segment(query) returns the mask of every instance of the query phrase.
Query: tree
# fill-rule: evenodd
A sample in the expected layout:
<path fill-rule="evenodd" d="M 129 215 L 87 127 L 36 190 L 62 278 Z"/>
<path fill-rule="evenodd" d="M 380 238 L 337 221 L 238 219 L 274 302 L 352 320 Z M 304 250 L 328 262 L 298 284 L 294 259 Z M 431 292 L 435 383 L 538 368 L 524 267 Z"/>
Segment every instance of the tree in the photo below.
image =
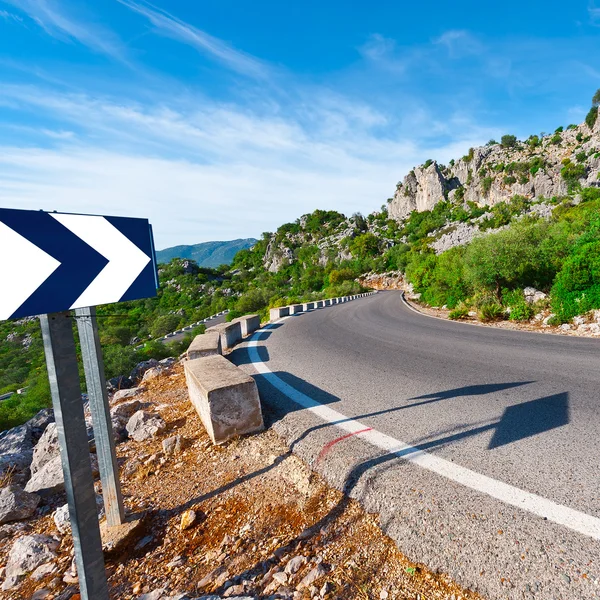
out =
<path fill-rule="evenodd" d="M 502 136 L 501 141 L 501 145 L 506 148 L 512 148 L 516 146 L 517 144 L 517 140 L 516 136 L 508 134 Z"/>
<path fill-rule="evenodd" d="M 599 107 L 600 105 L 600 87 L 595 93 L 592 99 L 592 106 L 597 107 Z"/>

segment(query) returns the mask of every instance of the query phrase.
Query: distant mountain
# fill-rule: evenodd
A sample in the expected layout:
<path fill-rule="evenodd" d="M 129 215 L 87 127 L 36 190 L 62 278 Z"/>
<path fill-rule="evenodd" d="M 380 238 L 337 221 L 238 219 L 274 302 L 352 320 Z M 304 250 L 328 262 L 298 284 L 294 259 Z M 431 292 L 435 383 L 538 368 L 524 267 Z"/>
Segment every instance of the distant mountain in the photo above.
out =
<path fill-rule="evenodd" d="M 196 261 L 199 266 L 215 268 L 223 264 L 230 264 L 238 251 L 252 247 L 258 240 L 250 238 L 228 241 L 219 241 L 207 242 L 194 245 L 185 245 L 177 246 L 158 251 L 156 253 L 158 263 L 168 263 L 174 258 L 190 259 Z"/>

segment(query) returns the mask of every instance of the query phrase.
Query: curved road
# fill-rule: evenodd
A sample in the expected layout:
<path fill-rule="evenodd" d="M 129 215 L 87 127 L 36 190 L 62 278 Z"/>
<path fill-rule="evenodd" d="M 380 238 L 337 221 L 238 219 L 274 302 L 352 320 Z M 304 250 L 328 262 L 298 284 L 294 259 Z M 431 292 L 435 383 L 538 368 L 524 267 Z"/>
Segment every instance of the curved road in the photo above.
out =
<path fill-rule="evenodd" d="M 509 331 L 438 320 L 415 313 L 405 306 L 399 292 L 385 293 L 287 318 L 262 330 L 231 355 L 233 360 L 256 375 L 268 419 L 298 453 L 335 485 L 361 501 L 369 511 L 380 513 L 383 528 L 409 557 L 441 571 L 490 598 L 587 599 L 600 597 L 600 340 Z"/>

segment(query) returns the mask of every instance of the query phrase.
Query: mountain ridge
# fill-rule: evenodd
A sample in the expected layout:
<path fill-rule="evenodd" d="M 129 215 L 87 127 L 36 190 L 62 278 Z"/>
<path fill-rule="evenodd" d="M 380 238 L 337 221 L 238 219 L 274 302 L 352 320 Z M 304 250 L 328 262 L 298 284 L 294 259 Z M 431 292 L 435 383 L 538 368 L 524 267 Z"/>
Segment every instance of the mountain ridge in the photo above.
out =
<path fill-rule="evenodd" d="M 158 263 L 168 263 L 174 258 L 188 259 L 196 261 L 200 267 L 207 267 L 214 268 L 224 264 L 231 264 L 236 253 L 241 250 L 250 248 L 258 241 L 253 238 L 240 238 L 235 240 L 223 241 L 215 241 L 205 242 L 193 245 L 180 245 L 157 251 L 156 256 Z"/>

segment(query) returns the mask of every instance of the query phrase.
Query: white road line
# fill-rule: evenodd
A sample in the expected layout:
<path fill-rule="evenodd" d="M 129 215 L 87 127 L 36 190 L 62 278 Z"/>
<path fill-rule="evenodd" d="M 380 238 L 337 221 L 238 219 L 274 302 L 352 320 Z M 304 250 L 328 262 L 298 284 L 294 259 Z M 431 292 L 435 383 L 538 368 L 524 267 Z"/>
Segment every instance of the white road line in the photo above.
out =
<path fill-rule="evenodd" d="M 388 453 L 392 453 L 403 459 L 471 489 L 488 495 L 507 504 L 521 509 L 600 541 L 600 518 L 592 516 L 476 472 L 412 446 L 376 430 L 372 429 L 358 434 L 360 438 Z M 255 369 L 273 386 L 293 401 L 309 410 L 320 418 L 349 433 L 355 433 L 369 427 L 363 423 L 349 418 L 341 413 L 323 405 L 289 385 L 272 372 L 261 359 L 257 350 L 261 334 L 270 330 L 273 326 L 268 325 L 254 333 L 248 344 L 248 351 L 250 360 Z M 284 322 L 288 318 L 283 318 L 275 323 Z"/>

